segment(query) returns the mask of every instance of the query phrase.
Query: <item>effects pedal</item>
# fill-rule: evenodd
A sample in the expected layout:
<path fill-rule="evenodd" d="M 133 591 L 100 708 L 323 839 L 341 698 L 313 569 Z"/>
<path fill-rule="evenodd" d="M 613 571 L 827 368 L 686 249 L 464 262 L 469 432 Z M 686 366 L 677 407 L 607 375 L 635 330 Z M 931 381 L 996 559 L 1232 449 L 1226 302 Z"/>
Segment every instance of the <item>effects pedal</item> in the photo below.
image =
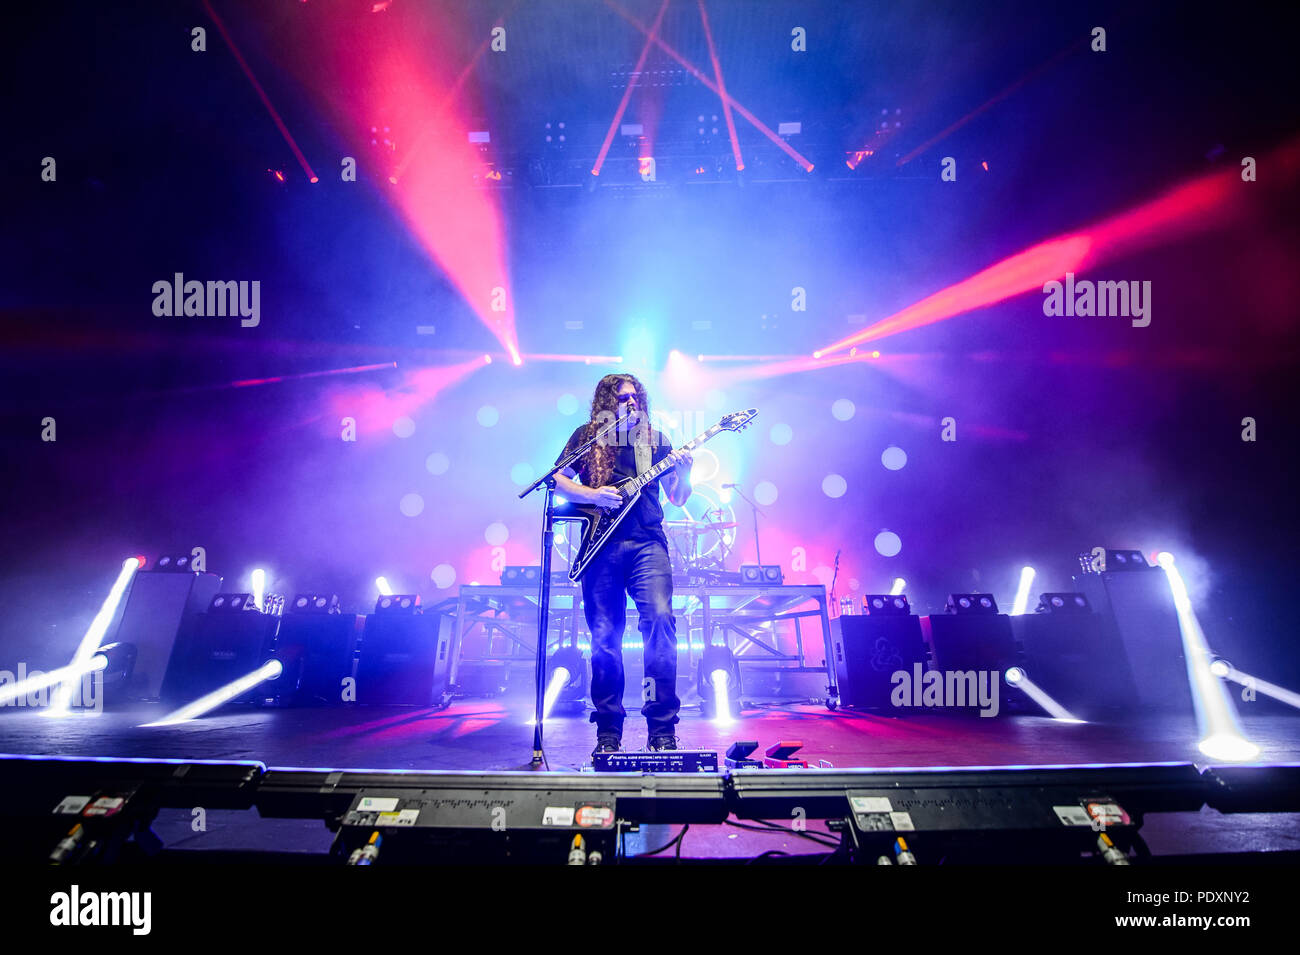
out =
<path fill-rule="evenodd" d="M 729 768 L 739 769 L 744 768 L 763 768 L 764 764 L 761 760 L 749 758 L 759 745 L 758 741 L 736 741 L 726 751 L 725 765 Z"/>
<path fill-rule="evenodd" d="M 592 767 L 595 772 L 677 773 L 718 772 L 717 752 L 701 750 L 669 750 L 660 751 L 601 753 L 593 755 Z"/>
<path fill-rule="evenodd" d="M 802 748 L 802 741 L 784 740 L 776 743 L 767 749 L 763 764 L 768 768 L 809 768 L 806 760 L 798 758 L 791 758 L 793 754 Z"/>

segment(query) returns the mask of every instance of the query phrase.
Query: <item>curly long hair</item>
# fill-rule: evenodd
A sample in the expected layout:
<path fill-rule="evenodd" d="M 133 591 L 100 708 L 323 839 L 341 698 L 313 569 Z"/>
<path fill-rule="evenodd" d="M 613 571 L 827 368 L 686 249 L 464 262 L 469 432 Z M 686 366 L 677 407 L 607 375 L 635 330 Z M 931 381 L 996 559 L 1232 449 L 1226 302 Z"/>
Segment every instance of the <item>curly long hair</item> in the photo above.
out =
<path fill-rule="evenodd" d="M 628 374 L 610 374 L 602 378 L 596 386 L 591 403 L 590 419 L 583 434 L 583 440 L 588 440 L 602 428 L 616 421 L 620 415 L 618 408 L 617 393 L 624 382 L 629 382 L 634 386 L 640 412 L 637 425 L 624 435 L 616 431 L 603 437 L 587 454 L 587 476 L 589 487 L 601 487 L 608 483 L 612 473 L 618 446 L 629 441 L 639 444 L 649 444 L 651 435 L 649 402 L 644 386 L 635 376 Z"/>

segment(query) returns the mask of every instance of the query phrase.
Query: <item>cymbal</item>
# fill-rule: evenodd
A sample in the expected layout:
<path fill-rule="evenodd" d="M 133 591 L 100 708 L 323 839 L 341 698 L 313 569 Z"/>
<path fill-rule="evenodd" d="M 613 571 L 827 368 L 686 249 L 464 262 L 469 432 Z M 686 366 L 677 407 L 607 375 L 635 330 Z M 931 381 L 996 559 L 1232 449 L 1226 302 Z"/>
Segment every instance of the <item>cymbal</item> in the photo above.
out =
<path fill-rule="evenodd" d="M 699 534 L 738 527 L 737 522 L 712 522 L 678 521 L 665 521 L 663 525 L 678 528 L 687 529 Z"/>

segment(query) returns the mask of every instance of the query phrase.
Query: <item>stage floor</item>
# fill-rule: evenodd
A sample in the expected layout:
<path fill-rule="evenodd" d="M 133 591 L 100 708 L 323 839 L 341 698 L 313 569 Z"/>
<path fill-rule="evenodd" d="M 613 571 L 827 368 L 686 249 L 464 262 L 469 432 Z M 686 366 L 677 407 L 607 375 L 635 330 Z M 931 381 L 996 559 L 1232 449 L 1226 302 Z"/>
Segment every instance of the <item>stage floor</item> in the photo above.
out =
<path fill-rule="evenodd" d="M 20 707 L 0 711 L 0 754 L 259 761 L 270 767 L 490 771 L 527 769 L 532 749 L 531 703 L 521 700 L 461 700 L 444 710 L 391 706 L 347 706 L 313 709 L 231 709 L 183 724 L 163 727 L 141 726 L 165 714 L 165 706 L 147 706 L 53 719 Z M 678 729 L 683 747 L 723 751 L 733 740 L 758 740 L 762 749 L 781 738 L 803 741 L 802 756 L 815 766 L 822 759 L 837 768 L 1026 766 L 1169 762 L 1211 763 L 1196 748 L 1196 723 L 1190 715 L 1144 716 L 1126 723 L 1061 723 L 1045 717 L 1005 715 L 994 718 L 925 713 L 892 718 L 804 704 L 774 704 L 745 711 L 730 727 L 721 728 L 685 710 Z M 1156 856 L 1202 853 L 1300 851 L 1300 815 L 1279 813 L 1224 815 L 1206 807 L 1198 813 L 1150 814 L 1141 832 Z M 333 836 L 319 821 L 261 820 L 255 812 L 211 812 L 206 832 L 193 832 L 188 812 L 163 811 L 154 828 L 166 846 L 189 849 L 267 849 L 319 854 L 327 849 Z M 771 851 L 794 855 L 822 851 L 810 842 L 781 833 L 758 833 L 729 826 L 693 826 L 681 845 L 684 857 L 743 857 Z M 550 770 L 579 772 L 590 759 L 594 730 L 584 715 L 555 715 L 546 724 L 545 747 Z M 1300 715 L 1242 715 L 1243 732 L 1261 749 L 1257 763 L 1300 762 Z M 664 844 L 677 830 L 649 825 L 629 840 L 629 855 Z M 623 747 L 635 750 L 645 745 L 645 725 L 639 715 L 628 718 Z M 826 831 L 810 822 L 810 831 Z"/>

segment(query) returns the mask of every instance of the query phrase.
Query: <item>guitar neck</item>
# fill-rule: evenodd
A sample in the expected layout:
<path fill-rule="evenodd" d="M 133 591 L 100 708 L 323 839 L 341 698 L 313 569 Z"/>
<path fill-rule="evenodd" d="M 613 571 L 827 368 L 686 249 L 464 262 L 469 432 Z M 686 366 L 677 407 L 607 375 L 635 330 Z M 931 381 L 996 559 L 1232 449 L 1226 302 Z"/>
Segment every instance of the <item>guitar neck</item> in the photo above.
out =
<path fill-rule="evenodd" d="M 655 480 L 673 465 L 668 464 L 666 458 L 627 482 L 626 486 L 633 490 L 639 490 Z M 692 451 L 706 442 L 723 430 L 720 425 L 715 425 L 676 450 Z"/>

